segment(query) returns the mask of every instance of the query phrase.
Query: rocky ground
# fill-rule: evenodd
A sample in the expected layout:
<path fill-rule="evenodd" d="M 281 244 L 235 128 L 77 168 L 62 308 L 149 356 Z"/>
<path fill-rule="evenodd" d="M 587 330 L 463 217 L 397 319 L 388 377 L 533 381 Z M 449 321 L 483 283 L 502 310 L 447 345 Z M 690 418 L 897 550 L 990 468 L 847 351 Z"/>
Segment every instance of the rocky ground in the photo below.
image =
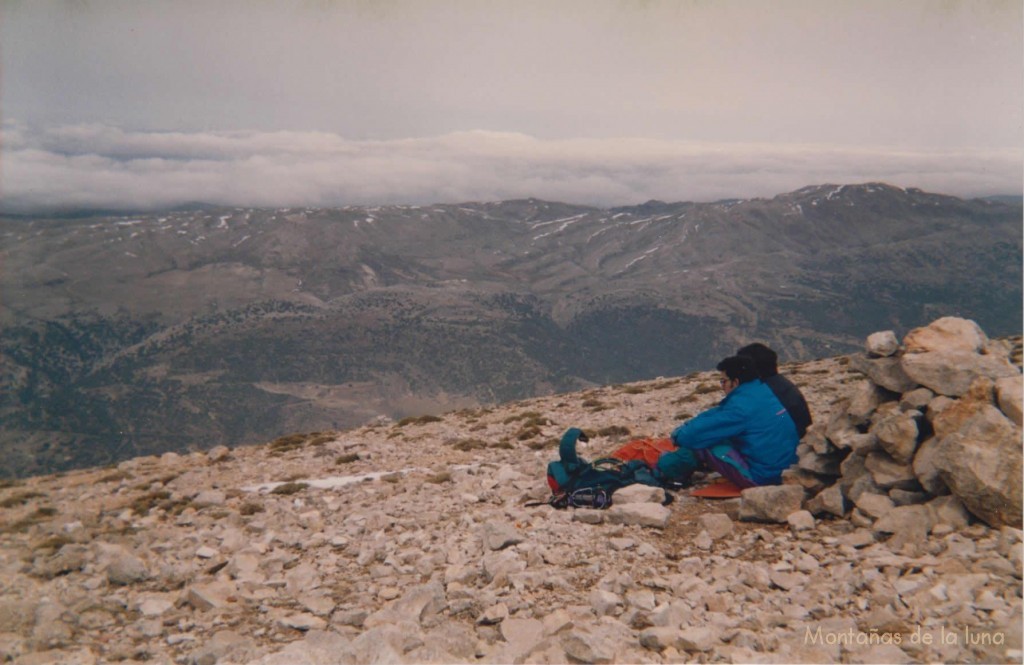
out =
<path fill-rule="evenodd" d="M 134 459 L 114 467 L 23 479 L 0 490 L 0 656 L 17 664 L 132 662 L 219 664 L 233 663 L 670 662 L 1022 662 L 1022 546 L 1019 528 L 990 526 L 965 512 L 946 511 L 913 539 L 891 536 L 870 520 L 812 515 L 803 509 L 769 521 L 740 520 L 744 500 L 706 500 L 678 491 L 666 507 L 644 487 L 617 493 L 611 510 L 558 510 L 532 503 L 546 498 L 545 465 L 557 456 L 557 439 L 569 425 L 593 434 L 582 455 L 594 458 L 635 437 L 663 434 L 721 398 L 715 373 L 709 372 L 534 399 L 492 408 L 377 424 L 351 431 L 295 435 L 263 445 Z M 817 422 L 826 423 L 867 380 L 846 356 L 781 367 L 804 391 Z"/>

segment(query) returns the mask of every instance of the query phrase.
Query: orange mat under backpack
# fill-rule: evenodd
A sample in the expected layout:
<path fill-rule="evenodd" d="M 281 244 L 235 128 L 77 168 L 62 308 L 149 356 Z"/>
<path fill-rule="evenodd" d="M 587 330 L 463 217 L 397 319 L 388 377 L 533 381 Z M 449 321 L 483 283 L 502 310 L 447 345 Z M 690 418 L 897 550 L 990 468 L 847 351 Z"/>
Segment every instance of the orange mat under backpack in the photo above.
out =
<path fill-rule="evenodd" d="M 646 438 L 632 441 L 613 452 L 609 456 L 624 462 L 635 460 L 642 460 L 651 470 L 655 467 L 661 454 L 674 451 L 678 448 L 669 438 L 654 439 Z"/>
<path fill-rule="evenodd" d="M 742 489 L 727 479 L 722 478 L 704 487 L 691 490 L 689 495 L 704 498 L 736 498 L 741 496 Z"/>

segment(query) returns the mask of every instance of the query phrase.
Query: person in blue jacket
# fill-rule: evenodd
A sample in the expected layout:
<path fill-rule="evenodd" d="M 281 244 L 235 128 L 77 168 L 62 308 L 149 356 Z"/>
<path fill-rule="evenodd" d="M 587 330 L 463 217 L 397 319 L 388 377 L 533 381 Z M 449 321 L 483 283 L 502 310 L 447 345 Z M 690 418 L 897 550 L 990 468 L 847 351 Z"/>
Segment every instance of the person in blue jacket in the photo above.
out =
<path fill-rule="evenodd" d="M 760 379 L 753 359 L 743 356 L 730 356 L 716 365 L 721 374 L 720 383 L 726 396 L 718 405 L 705 411 L 676 428 L 670 436 L 679 449 L 661 455 L 655 469 L 655 476 L 664 481 L 688 482 L 691 474 L 702 465 L 719 473 L 741 488 L 781 483 L 781 472 L 797 461 L 796 450 L 799 439 L 797 428 L 792 417 L 770 388 Z"/>

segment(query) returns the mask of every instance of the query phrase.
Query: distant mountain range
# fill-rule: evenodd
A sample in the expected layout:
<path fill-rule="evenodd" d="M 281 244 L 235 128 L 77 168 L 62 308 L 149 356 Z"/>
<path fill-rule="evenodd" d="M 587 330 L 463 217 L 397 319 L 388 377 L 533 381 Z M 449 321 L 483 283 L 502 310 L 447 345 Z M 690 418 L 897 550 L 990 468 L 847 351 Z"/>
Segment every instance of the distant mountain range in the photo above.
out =
<path fill-rule="evenodd" d="M 608 209 L 533 200 L 449 205 L 282 209 L 198 208 L 157 213 L 49 218 L 0 217 L 1 304 L 0 317 L 0 474 L 15 475 L 101 464 L 141 454 L 268 440 L 281 433 L 354 426 L 381 415 L 393 418 L 708 368 L 742 344 L 759 339 L 775 347 L 784 359 L 803 360 L 852 351 L 869 332 L 890 328 L 900 333 L 944 315 L 971 317 L 993 336 L 1020 333 L 1022 316 L 1022 208 L 1019 201 L 969 200 L 875 184 L 814 186 L 767 199 L 695 203 L 660 203 Z"/>

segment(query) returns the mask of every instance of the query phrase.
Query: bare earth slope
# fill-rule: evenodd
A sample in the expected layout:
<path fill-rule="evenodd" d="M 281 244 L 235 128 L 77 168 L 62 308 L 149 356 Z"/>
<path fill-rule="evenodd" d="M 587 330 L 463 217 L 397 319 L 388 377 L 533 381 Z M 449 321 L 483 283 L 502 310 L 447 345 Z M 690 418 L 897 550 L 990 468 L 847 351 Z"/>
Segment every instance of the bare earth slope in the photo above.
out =
<path fill-rule="evenodd" d="M 917 542 L 901 542 L 837 517 L 790 525 L 737 521 L 738 501 L 712 502 L 677 493 L 663 529 L 611 521 L 612 511 L 557 511 L 529 500 L 545 498 L 544 466 L 557 455 L 554 443 L 567 426 L 580 426 L 595 435 L 583 454 L 592 458 L 642 434 L 658 436 L 721 398 L 714 372 L 662 378 L 364 427 L 284 437 L 265 445 L 136 458 L 112 467 L 22 479 L 0 490 L 0 657 L 21 664 L 48 662 L 260 663 L 481 662 L 1019 662 L 1021 658 L 1021 531 L 978 523 L 935 526 Z M 816 422 L 825 423 L 866 381 L 843 356 L 782 367 L 808 397 Z"/>

